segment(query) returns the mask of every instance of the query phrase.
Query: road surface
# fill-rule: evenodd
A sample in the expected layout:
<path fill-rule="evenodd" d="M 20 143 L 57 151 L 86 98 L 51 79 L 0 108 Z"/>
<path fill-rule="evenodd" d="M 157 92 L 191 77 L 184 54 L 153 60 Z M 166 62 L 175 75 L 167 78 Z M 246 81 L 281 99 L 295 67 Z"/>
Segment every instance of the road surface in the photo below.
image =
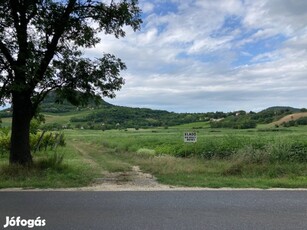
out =
<path fill-rule="evenodd" d="M 45 192 L 26 191 L 18 192 L 0 192 L 0 229 L 6 225 L 6 218 L 19 217 L 23 222 L 40 217 L 40 220 L 45 220 L 45 227 L 37 226 L 31 229 L 70 229 L 74 230 L 101 229 L 107 230 L 136 229 L 144 230 L 149 229 L 203 229 L 208 230 L 233 229 L 237 230 L 244 229 L 260 230 L 280 229 L 307 229 L 307 191 L 250 191 L 171 191 L 139 192 L 70 192 L 51 191 Z M 5 229 L 29 229 L 27 228 L 14 226 Z"/>

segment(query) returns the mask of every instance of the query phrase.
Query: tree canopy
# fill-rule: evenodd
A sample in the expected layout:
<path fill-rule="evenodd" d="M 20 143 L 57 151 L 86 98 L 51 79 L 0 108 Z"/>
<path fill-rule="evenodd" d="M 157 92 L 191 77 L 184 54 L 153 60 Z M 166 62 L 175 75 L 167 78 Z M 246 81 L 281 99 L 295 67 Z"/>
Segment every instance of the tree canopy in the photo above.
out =
<path fill-rule="evenodd" d="M 140 15 L 140 10 L 137 6 L 137 1 L 122 1 L 118 3 L 112 2 L 108 5 L 100 1 L 84 0 L 55 1 L 45 0 L 12 0 L 8 1 L 1 1 L 0 8 L 0 72 L 1 90 L 0 99 L 2 103 L 7 99 L 12 99 L 12 91 L 30 91 L 34 110 L 49 90 L 61 89 L 61 96 L 67 97 L 73 102 L 79 102 L 79 100 L 72 101 L 71 89 L 76 89 L 88 96 L 95 94 L 111 97 L 115 96 L 114 91 L 119 90 L 124 81 L 119 75 L 119 71 L 127 68 L 121 60 L 110 54 L 106 54 L 93 60 L 82 56 L 79 47 L 91 48 L 102 40 L 96 35 L 101 32 L 108 34 L 114 34 L 116 38 L 125 36 L 123 25 L 130 25 L 134 30 L 138 30 L 141 22 Z"/>
<path fill-rule="evenodd" d="M 90 98 L 98 96 L 115 97 L 115 91 L 119 90 L 124 83 L 124 79 L 120 75 L 120 71 L 126 69 L 125 64 L 118 58 L 111 54 L 104 54 L 96 59 L 85 57 L 79 48 L 91 48 L 100 42 L 99 33 L 113 34 L 117 38 L 125 36 L 124 26 L 130 26 L 134 30 L 139 30 L 141 22 L 140 11 L 137 0 L 108 1 L 88 0 L 10 0 L 6 1 L 0 0 L 0 104 L 8 100 L 13 104 L 13 115 L 11 145 L 11 163 L 18 163 L 31 162 L 31 158 L 28 153 L 23 154 L 22 152 L 29 152 L 28 141 L 25 133 L 28 133 L 28 125 L 35 114 L 40 103 L 50 90 L 55 90 L 60 98 L 65 98 L 74 104 L 85 102 Z M 77 94 L 73 92 L 78 91 L 82 93 Z M 17 141 L 18 137 L 22 141 Z"/>

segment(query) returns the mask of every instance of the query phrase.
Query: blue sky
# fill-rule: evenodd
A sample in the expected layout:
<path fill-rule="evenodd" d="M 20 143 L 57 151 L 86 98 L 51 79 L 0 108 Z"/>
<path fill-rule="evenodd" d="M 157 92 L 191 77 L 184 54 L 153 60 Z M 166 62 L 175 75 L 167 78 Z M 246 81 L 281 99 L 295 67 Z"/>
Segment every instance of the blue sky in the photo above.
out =
<path fill-rule="evenodd" d="M 134 33 L 130 28 L 126 28 L 126 38 L 116 39 L 110 35 L 101 34 L 102 43 L 87 52 L 91 56 L 96 57 L 105 52 L 114 54 L 125 62 L 129 68 L 121 75 L 126 79 L 126 83 L 118 93 L 116 99 L 106 100 L 111 103 L 124 106 L 145 107 L 182 112 L 231 111 L 242 109 L 248 111 L 258 111 L 270 106 L 283 105 L 302 108 L 307 106 L 307 26 L 307 0 L 162 0 L 138 0 L 143 12 L 142 16 L 144 22 L 140 31 Z"/>

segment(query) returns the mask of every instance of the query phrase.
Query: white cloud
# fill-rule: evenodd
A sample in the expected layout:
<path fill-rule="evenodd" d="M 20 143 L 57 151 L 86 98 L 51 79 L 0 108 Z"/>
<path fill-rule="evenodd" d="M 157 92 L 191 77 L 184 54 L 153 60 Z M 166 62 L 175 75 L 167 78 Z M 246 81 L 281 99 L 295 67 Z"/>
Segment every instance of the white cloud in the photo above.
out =
<path fill-rule="evenodd" d="M 117 95 L 117 99 L 109 102 L 122 105 L 166 109 L 171 111 L 190 112 L 213 111 L 221 110 L 226 111 L 241 109 L 250 110 L 257 110 L 275 105 L 286 105 L 300 107 L 307 107 L 305 96 L 307 89 L 307 0 L 214 0 L 174 0 L 170 1 L 154 0 L 141 0 L 140 4 L 144 13 L 144 23 L 141 31 L 134 33 L 131 29 L 127 29 L 127 37 L 120 39 L 116 39 L 112 36 L 102 35 L 102 42 L 93 50 L 87 51 L 87 55 L 98 56 L 103 52 L 113 53 L 124 61 L 129 69 L 122 73 L 127 83 Z"/>
<path fill-rule="evenodd" d="M 142 11 L 145 13 L 151 13 L 154 9 L 154 4 L 153 4 L 149 2 L 142 2 L 141 5 Z"/>

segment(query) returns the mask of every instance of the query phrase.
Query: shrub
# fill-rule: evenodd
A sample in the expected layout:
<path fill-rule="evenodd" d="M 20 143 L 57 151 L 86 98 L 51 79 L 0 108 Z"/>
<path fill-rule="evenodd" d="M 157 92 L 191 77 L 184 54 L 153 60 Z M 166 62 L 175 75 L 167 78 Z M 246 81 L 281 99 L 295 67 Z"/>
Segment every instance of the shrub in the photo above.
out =
<path fill-rule="evenodd" d="M 35 134 L 30 134 L 30 145 L 31 151 L 36 151 L 36 147 L 38 149 L 42 149 L 53 148 L 57 146 L 64 146 L 65 144 L 65 139 L 63 134 L 50 132 L 44 132 L 43 136 L 42 137 L 42 132 L 38 132 Z M 1 154 L 8 153 L 10 149 L 10 133 L 8 132 L 0 132 L 0 152 Z"/>
<path fill-rule="evenodd" d="M 10 148 L 10 135 L 0 135 L 0 154 L 3 154 L 8 152 Z"/>
<path fill-rule="evenodd" d="M 291 120 L 287 122 L 282 123 L 283 126 L 286 127 L 296 126 L 303 125 L 307 125 L 307 117 L 302 117 L 296 120 Z"/>
<path fill-rule="evenodd" d="M 251 119 L 251 117 L 247 115 L 243 115 L 241 116 L 231 116 L 219 121 L 215 121 L 210 123 L 211 128 L 225 128 L 242 129 L 246 129 L 255 128 L 257 125 L 256 121 Z"/>
<path fill-rule="evenodd" d="M 137 150 L 137 154 L 142 155 L 155 156 L 156 153 L 155 150 L 151 149 L 143 148 L 141 148 Z"/>

